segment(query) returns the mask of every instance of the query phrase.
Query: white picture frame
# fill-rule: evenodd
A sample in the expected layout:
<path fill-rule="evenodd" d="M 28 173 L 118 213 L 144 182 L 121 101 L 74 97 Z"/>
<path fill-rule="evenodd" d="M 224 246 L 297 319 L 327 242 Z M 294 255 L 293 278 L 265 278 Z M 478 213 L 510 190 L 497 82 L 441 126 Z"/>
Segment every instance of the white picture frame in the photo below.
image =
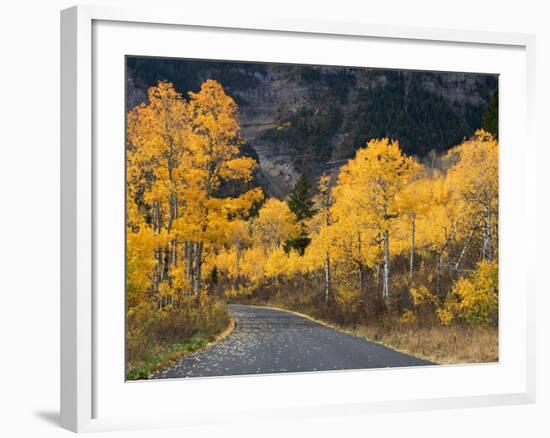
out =
<path fill-rule="evenodd" d="M 131 393 L 106 393 L 109 381 L 123 375 L 122 371 L 104 378 L 104 355 L 99 354 L 105 341 L 104 330 L 96 328 L 106 316 L 100 312 L 104 301 L 97 301 L 98 285 L 102 285 L 100 256 L 103 246 L 98 244 L 97 228 L 102 219 L 99 207 L 113 173 L 100 171 L 105 154 L 98 157 L 94 150 L 96 141 L 110 132 L 96 128 L 102 122 L 101 95 L 96 88 L 102 74 L 110 72 L 93 64 L 105 47 L 104 38 L 111 38 L 112 24 L 129 25 L 129 32 L 137 32 L 136 27 L 148 28 L 151 36 L 180 29 L 216 34 L 235 31 L 239 37 L 272 38 L 348 38 L 358 44 L 367 42 L 424 47 L 425 51 L 444 49 L 448 43 L 465 49 L 503 52 L 515 53 L 514 63 L 519 77 L 525 79 L 514 98 L 520 105 L 505 105 L 509 110 L 501 120 L 520 120 L 509 138 L 522 139 L 523 161 L 519 162 L 511 154 L 504 154 L 500 169 L 518 169 L 516 189 L 511 187 L 509 171 L 502 174 L 501 190 L 507 197 L 500 215 L 514 216 L 511 224 L 526 220 L 535 229 L 535 190 L 534 89 L 535 37 L 530 35 L 379 25 L 363 23 L 322 22 L 268 17 L 249 17 L 228 21 L 222 18 L 189 16 L 182 10 L 140 10 L 90 6 L 77 6 L 61 12 L 61 394 L 61 427 L 77 432 L 200 424 L 258 417 L 288 416 L 293 418 L 364 413 L 528 403 L 535 401 L 535 347 L 534 274 L 526 263 L 500 274 L 510 284 L 516 284 L 521 292 L 500 312 L 520 311 L 518 328 L 507 327 L 505 317 L 501 333 L 513 333 L 515 345 L 507 347 L 502 361 L 493 368 L 483 365 L 455 367 L 449 371 L 430 367 L 423 370 L 377 370 L 365 372 L 343 371 L 319 378 L 314 373 L 276 377 L 271 376 L 201 379 L 184 382 L 179 381 L 125 383 L 123 379 L 116 385 L 131 388 Z M 209 394 L 217 390 L 233 392 L 238 388 L 250 398 L 277 386 L 313 388 L 326 384 L 327 393 L 298 398 L 296 404 L 286 403 L 275 394 L 270 405 L 257 399 L 239 409 L 225 413 L 213 406 L 207 414 L 200 399 L 195 403 L 193 416 L 182 407 L 168 412 L 160 406 L 148 415 L 126 412 L 102 415 L 105 393 L 117 404 L 119 396 L 153 398 L 164 392 L 173 394 L 183 383 L 189 390 Z M 397 388 L 389 392 L 387 397 L 347 397 L 344 390 L 361 380 L 372 381 L 373 372 L 380 380 L 398 381 L 409 378 L 420 379 L 468 376 L 484 381 L 495 380 L 475 393 L 467 388 L 447 393 L 443 390 L 425 395 Z M 508 245 L 512 254 L 521 244 L 528 249 L 536 245 L 532 240 L 520 241 L 513 238 L 513 227 L 504 228 L 500 246 Z M 112 39 L 112 53 L 104 55 L 117 57 L 127 49 Z M 507 372 L 499 373 L 508 367 L 506 352 L 514 352 L 518 358 Z M 106 22 L 104 37 L 93 27 Z M 120 329 L 120 324 L 108 323 L 109 332 Z M 460 60 L 451 65 L 450 69 L 460 69 Z M 513 266 L 511 253 L 504 266 Z M 123 86 L 123 77 L 117 78 L 118 87 Z"/>

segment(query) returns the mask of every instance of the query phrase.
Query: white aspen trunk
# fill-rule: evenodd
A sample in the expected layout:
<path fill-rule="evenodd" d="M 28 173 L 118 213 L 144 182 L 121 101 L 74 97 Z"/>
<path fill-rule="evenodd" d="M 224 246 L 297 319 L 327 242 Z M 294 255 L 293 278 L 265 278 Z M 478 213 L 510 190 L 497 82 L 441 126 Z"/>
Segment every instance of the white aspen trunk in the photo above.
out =
<path fill-rule="evenodd" d="M 178 264 L 178 256 L 177 258 L 178 250 L 178 243 L 177 238 L 174 238 L 172 241 L 172 265 L 177 266 Z"/>
<path fill-rule="evenodd" d="M 455 271 L 458 271 L 468 248 L 474 233 L 473 227 L 468 236 L 455 265 L 454 267 Z"/>
<path fill-rule="evenodd" d="M 390 258 L 389 249 L 389 234 L 387 230 L 383 233 L 384 247 L 384 261 L 383 296 L 386 303 L 387 304 L 390 294 L 390 263 L 389 256 Z"/>
<path fill-rule="evenodd" d="M 416 215 L 412 215 L 411 230 L 411 240 L 410 259 L 410 263 L 409 280 L 412 281 L 414 269 L 415 247 L 415 229 Z"/>
<path fill-rule="evenodd" d="M 331 266 L 329 253 L 327 252 L 325 255 L 325 303 L 328 304 L 330 299 L 331 279 Z"/>

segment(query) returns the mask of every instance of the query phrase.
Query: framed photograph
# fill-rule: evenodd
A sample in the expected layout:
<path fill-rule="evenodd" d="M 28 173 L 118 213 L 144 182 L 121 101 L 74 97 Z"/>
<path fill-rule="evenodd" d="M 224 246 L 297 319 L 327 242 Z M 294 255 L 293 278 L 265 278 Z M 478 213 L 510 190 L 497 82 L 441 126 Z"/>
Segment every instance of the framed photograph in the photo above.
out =
<path fill-rule="evenodd" d="M 179 11 L 142 11 L 80 6 L 61 11 L 62 158 L 61 423 L 67 430 L 86 431 L 220 423 L 249 418 L 302 417 L 525 403 L 534 402 L 534 271 L 525 255 L 534 249 L 535 223 L 535 144 L 533 138 L 534 36 L 347 23 L 245 18 L 234 22 L 188 16 Z"/>

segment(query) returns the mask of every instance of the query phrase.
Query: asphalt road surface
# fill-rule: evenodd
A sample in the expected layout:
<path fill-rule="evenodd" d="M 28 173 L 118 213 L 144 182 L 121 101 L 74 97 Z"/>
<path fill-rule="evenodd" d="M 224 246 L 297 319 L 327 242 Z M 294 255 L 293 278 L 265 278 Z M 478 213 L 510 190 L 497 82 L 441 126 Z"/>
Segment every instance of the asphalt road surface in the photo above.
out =
<path fill-rule="evenodd" d="M 432 363 L 396 351 L 352 335 L 346 334 L 290 312 L 275 309 L 242 305 L 229 305 L 228 307 L 236 323 L 234 330 L 227 336 L 203 350 L 182 359 L 172 368 L 159 373 L 155 378 L 171 378 L 258 374 L 289 372 L 399 367 L 431 365 Z"/>

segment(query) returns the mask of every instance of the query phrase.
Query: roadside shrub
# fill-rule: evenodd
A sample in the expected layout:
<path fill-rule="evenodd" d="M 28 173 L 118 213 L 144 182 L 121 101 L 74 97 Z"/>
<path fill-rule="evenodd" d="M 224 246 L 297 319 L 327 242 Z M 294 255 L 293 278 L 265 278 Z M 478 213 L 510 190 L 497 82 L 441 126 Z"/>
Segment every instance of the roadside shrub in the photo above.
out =
<path fill-rule="evenodd" d="M 415 324 L 416 322 L 416 317 L 414 313 L 409 309 L 408 309 L 404 311 L 399 320 L 400 324 L 404 326 L 411 326 Z"/>
<path fill-rule="evenodd" d="M 411 288 L 410 291 L 414 306 L 439 306 L 439 300 L 437 296 L 430 291 L 424 286 L 422 285 L 417 288 Z"/>
<path fill-rule="evenodd" d="M 423 285 L 411 288 L 409 291 L 412 301 L 415 319 L 422 325 L 433 325 L 435 318 L 434 313 L 440 305 L 440 301 L 438 296 Z"/>
<path fill-rule="evenodd" d="M 173 344 L 181 344 L 186 343 L 193 339 L 199 338 L 208 340 L 224 330 L 229 323 L 229 316 L 223 304 L 203 293 L 198 304 L 194 296 L 180 297 L 178 301 L 159 309 L 157 305 L 150 302 L 145 302 L 139 306 L 130 308 L 127 314 L 127 333 L 126 342 L 127 362 L 129 366 L 145 360 L 159 351 Z"/>
<path fill-rule="evenodd" d="M 248 297 L 252 296 L 257 288 L 257 286 L 253 285 L 247 285 L 241 284 L 237 286 L 231 286 L 224 290 L 224 296 L 227 298 Z"/>
<path fill-rule="evenodd" d="M 357 315 L 361 307 L 362 300 L 359 292 L 355 289 L 345 288 L 343 287 L 336 290 L 335 298 L 335 302 L 339 312 L 340 313 L 344 323 L 349 323 L 353 321 L 355 322 L 357 318 Z"/>
<path fill-rule="evenodd" d="M 441 322 L 446 325 L 450 324 L 452 321 L 457 320 L 473 326 L 496 326 L 498 322 L 498 266 L 496 261 L 483 261 L 478 263 L 476 270 L 467 277 L 460 278 L 452 284 L 452 288 L 443 308 L 438 311 L 438 315 Z"/>

